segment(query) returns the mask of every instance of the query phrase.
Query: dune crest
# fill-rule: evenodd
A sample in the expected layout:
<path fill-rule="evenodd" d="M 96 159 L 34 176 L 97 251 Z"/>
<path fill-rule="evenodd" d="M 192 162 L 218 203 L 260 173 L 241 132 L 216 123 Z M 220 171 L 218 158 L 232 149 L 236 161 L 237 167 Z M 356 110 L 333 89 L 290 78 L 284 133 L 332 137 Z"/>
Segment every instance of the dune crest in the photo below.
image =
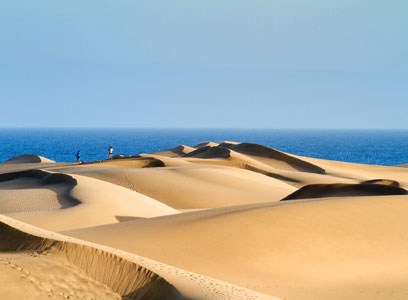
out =
<path fill-rule="evenodd" d="M 399 187 L 391 185 L 386 185 L 374 183 L 364 183 L 360 184 L 313 184 L 305 186 L 301 188 L 295 192 L 289 195 L 282 199 L 282 201 L 301 199 L 323 198 L 332 197 L 345 197 L 368 196 L 400 195 L 407 195 L 408 191 Z"/>
<path fill-rule="evenodd" d="M 184 157 L 191 157 L 208 159 L 213 158 L 226 158 L 230 157 L 230 151 L 227 149 L 217 146 L 203 146 L 196 150 L 184 155 Z"/>
<path fill-rule="evenodd" d="M 24 154 L 26 155 L 22 155 L 15 157 L 9 159 L 4 162 L 6 164 L 14 164 L 33 163 L 55 163 L 55 161 L 49 159 L 38 155 L 32 154 Z"/>
<path fill-rule="evenodd" d="M 194 146 L 193 148 L 197 148 L 195 149 L 207 146 L 212 146 L 210 147 L 218 146 L 219 144 L 214 142 L 208 141 L 203 141 L 205 142 L 201 142 Z"/>
<path fill-rule="evenodd" d="M 227 299 L 248 300 L 279 300 L 277 298 L 177 268 L 130 253 L 50 232 L 0 215 L 0 277 L 3 283 L 0 287 L 0 295 L 8 295 L 9 299 L 24 300 L 32 300 L 45 298 L 49 299 L 74 298 L 98 299 L 177 300 L 222 300 Z M 22 284 L 34 294 L 19 294 Z M 47 272 L 37 266 L 45 267 Z"/>
<path fill-rule="evenodd" d="M 400 187 L 400 183 L 399 182 L 395 180 L 385 179 L 371 179 L 373 180 L 369 180 L 361 182 L 363 184 L 378 184 L 392 186 L 396 187 Z"/>
<path fill-rule="evenodd" d="M 130 168 L 145 168 L 164 167 L 165 163 L 161 160 L 153 157 L 146 157 L 139 156 L 135 157 L 127 157 L 115 158 L 114 156 L 113 160 L 110 160 L 98 162 L 98 164 L 101 164 L 105 166 L 123 167 Z"/>
<path fill-rule="evenodd" d="M 66 297 L 81 297 L 82 291 L 98 297 L 105 296 L 104 299 L 110 299 L 115 298 L 157 300 L 161 299 L 176 300 L 184 299 L 179 292 L 165 280 L 153 272 L 145 268 L 106 251 L 71 242 L 54 240 L 31 235 L 16 229 L 0 221 L 0 257 L 3 263 L 3 268 L 11 267 L 26 275 L 27 281 L 37 287 L 38 297 L 49 295 L 53 297 L 56 292 L 61 293 L 65 290 L 59 286 L 65 285 L 82 283 L 82 287 L 77 285 L 77 291 L 66 291 Z M 98 291 L 99 290 L 90 291 L 88 285 L 93 284 L 94 280 L 110 288 L 113 293 L 109 295 L 106 290 Z M 62 276 L 57 272 L 72 272 L 71 268 L 75 270 L 75 275 L 81 278 L 77 281 L 74 276 L 66 276 L 66 282 L 54 282 L 55 278 Z M 30 264 L 34 264 L 41 260 L 42 264 L 49 266 L 47 272 L 36 274 L 36 270 L 30 268 Z M 48 279 L 47 285 L 42 284 L 37 279 Z M 3 283 L 0 291 L 2 295 L 11 291 L 4 290 Z M 94 288 L 103 288 L 94 284 Z M 11 284 L 18 284 L 9 279 Z M 121 297 L 115 297 L 114 293 Z M 60 265 L 66 264 L 65 268 Z M 22 256 L 25 258 L 20 262 Z"/>
<path fill-rule="evenodd" d="M 233 150 L 240 153 L 247 155 L 255 159 L 260 159 L 265 163 L 266 161 L 261 159 L 267 159 L 282 162 L 286 164 L 290 167 L 298 171 L 305 172 L 324 174 L 325 170 L 318 166 L 285 153 L 265 146 L 256 144 L 248 143 L 231 143 L 225 142 L 219 145 L 221 147 Z"/>
<path fill-rule="evenodd" d="M 189 146 L 183 145 L 178 145 L 177 147 L 169 149 L 151 153 L 151 154 L 156 155 L 171 157 L 176 157 L 184 155 L 196 150 L 195 148 Z"/>
<path fill-rule="evenodd" d="M 68 175 L 59 173 L 50 173 L 39 170 L 30 170 L 26 171 L 0 174 L 0 214 L 24 212 L 26 213 L 42 211 L 53 211 L 70 208 L 80 204 L 80 202 L 70 195 L 71 190 L 76 186 L 77 182 L 74 178 Z"/>
<path fill-rule="evenodd" d="M 208 145 L 204 144 L 199 148 L 182 156 L 192 162 L 199 162 L 197 161 L 191 161 L 192 158 L 205 159 L 211 160 L 215 163 L 233 166 L 257 172 L 272 177 L 282 178 L 287 177 L 289 182 L 296 182 L 296 179 L 292 179 L 288 176 L 283 175 L 279 176 L 276 171 L 302 172 L 325 175 L 325 170 L 319 166 L 277 150 L 257 144 L 230 142 L 224 142 L 218 145 Z"/>

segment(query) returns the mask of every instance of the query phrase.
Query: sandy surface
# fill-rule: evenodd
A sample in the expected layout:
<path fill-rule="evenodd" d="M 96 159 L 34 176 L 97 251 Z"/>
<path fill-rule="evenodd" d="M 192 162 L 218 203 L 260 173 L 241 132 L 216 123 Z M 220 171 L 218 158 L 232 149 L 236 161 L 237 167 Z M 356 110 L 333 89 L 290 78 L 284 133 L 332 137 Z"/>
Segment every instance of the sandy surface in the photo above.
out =
<path fill-rule="evenodd" d="M 259 145 L 231 142 L 218 143 L 204 142 L 192 147 L 182 145 L 155 153 L 84 165 L 52 163 L 44 159 L 39 163 L 35 157 L 29 162 L 19 158 L 8 164 L 0 164 L 0 280 L 5 283 L 0 288 L 0 295 L 5 299 L 139 299 L 255 299 L 408 299 L 408 255 L 408 169 L 400 167 L 371 166 L 295 156 Z"/>
<path fill-rule="evenodd" d="M 15 157 L 13 157 L 4 162 L 6 164 L 14 164 L 33 163 L 55 163 L 55 161 L 49 159 L 44 157 L 32 154 L 25 154 Z"/>

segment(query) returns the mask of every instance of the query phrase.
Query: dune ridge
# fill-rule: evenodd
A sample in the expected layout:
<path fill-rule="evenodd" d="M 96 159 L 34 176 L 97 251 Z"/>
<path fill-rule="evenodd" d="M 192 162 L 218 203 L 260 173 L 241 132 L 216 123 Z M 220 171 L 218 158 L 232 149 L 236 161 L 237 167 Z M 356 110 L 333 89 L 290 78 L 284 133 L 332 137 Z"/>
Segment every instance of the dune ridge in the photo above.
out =
<path fill-rule="evenodd" d="M 43 170 L 37 169 L 29 170 L 13 172 L 5 173 L 0 174 L 0 182 L 8 181 L 20 178 L 31 178 L 40 179 L 41 184 L 45 185 L 50 184 L 56 184 L 60 183 L 76 185 L 78 181 L 71 176 L 67 174 L 59 173 L 51 173 Z"/>
<path fill-rule="evenodd" d="M 219 144 L 220 143 L 216 143 L 211 141 L 204 141 L 202 142 L 201 142 L 195 145 L 193 148 L 198 149 L 196 148 L 200 148 L 206 146 L 218 146 Z"/>
<path fill-rule="evenodd" d="M 65 265 L 70 264 L 82 271 L 87 277 L 81 279 L 81 283 L 88 284 L 87 280 L 92 279 L 105 285 L 120 296 L 118 299 L 171 300 L 221 300 L 225 299 L 278 300 L 276 298 L 227 283 L 177 268 L 136 255 L 124 252 L 119 250 L 47 231 L 12 219 L 0 214 L 0 262 L 28 275 L 36 275 L 9 261 L 14 259 L 9 254 L 29 256 L 25 267 L 29 268 L 41 255 L 48 262 L 51 267 L 61 263 Z M 51 273 L 56 270 L 52 268 L 49 272 L 51 282 L 57 274 Z M 111 299 L 115 295 L 110 294 L 106 299 Z M 0 291 L 4 291 L 5 286 L 0 286 Z M 55 297 L 60 300 L 61 293 Z M 48 288 L 48 295 L 52 289 Z M 56 283 L 58 287 L 61 283 Z M 85 291 L 87 287 L 82 287 Z"/>
<path fill-rule="evenodd" d="M 157 168 L 142 169 L 138 168 L 130 169 L 126 168 L 120 169 L 104 168 L 102 165 L 100 169 L 84 168 L 73 170 L 62 170 L 111 182 L 118 185 L 148 196 L 176 209 L 189 209 L 219 207 L 270 201 L 277 201 L 297 190 L 284 182 L 249 171 L 230 167 L 221 167 L 182 163 L 178 166 Z"/>
<path fill-rule="evenodd" d="M 191 152 L 197 150 L 194 148 L 189 146 L 183 145 L 179 145 L 175 147 L 170 149 L 151 153 L 151 154 L 163 156 L 174 157 L 182 156 L 187 154 Z"/>
<path fill-rule="evenodd" d="M 326 173 L 324 169 L 317 164 L 310 163 L 305 160 L 277 150 L 257 144 L 232 142 L 230 141 L 219 144 L 209 142 L 207 143 L 202 143 L 198 149 L 182 156 L 190 163 L 195 163 L 217 165 L 222 165 L 249 170 L 258 173 L 283 181 L 290 185 L 297 187 L 302 186 L 302 180 L 313 181 L 320 180 L 324 182 L 333 181 Z M 336 180 L 346 181 L 350 179 L 341 179 L 337 177 Z"/>
<path fill-rule="evenodd" d="M 79 268 L 89 277 L 108 286 L 113 291 L 126 299 L 140 299 L 153 300 L 165 299 L 178 300 L 183 298 L 172 285 L 156 274 L 145 268 L 122 258 L 114 254 L 98 249 L 92 248 L 88 246 L 76 244 L 72 242 L 54 240 L 31 235 L 10 226 L 0 221 L 0 231 L 1 235 L 0 246 L 0 252 L 26 253 L 29 252 L 51 256 L 57 260 L 62 260 Z"/>
<path fill-rule="evenodd" d="M 27 171 L 4 174 L 0 174 L 0 213 L 9 213 L 45 211 L 52 211 L 70 208 L 80 204 L 77 198 L 72 197 L 70 193 L 77 183 L 72 177 L 64 174 L 53 174 L 41 171 Z"/>
<path fill-rule="evenodd" d="M 225 142 L 221 144 L 220 143 L 220 147 L 224 147 L 249 156 L 256 159 L 260 157 L 284 162 L 293 168 L 299 171 L 322 174 L 326 173 L 324 169 L 318 166 L 308 162 L 285 153 L 265 146 L 251 143 L 231 143 Z"/>
<path fill-rule="evenodd" d="M 212 158 L 226 158 L 230 157 L 230 152 L 228 149 L 218 146 L 203 146 L 198 149 L 183 155 L 185 157 L 192 157 L 209 159 Z"/>
<path fill-rule="evenodd" d="M 55 163 L 55 161 L 49 159 L 38 155 L 32 154 L 26 154 L 18 156 L 9 159 L 2 163 L 7 164 L 12 164 L 31 163 Z"/>
<path fill-rule="evenodd" d="M 28 170 L 28 171 L 0 174 L 0 182 L 6 182 L 15 183 L 17 187 L 23 188 L 27 185 L 26 181 L 22 182 L 14 182 L 21 178 L 26 178 L 39 179 L 39 185 L 35 181 L 30 184 L 37 184 L 37 188 L 43 188 L 43 198 L 44 193 L 51 184 L 58 184 L 60 189 L 56 190 L 56 194 L 48 200 L 49 209 L 41 207 L 35 205 L 35 200 L 31 198 L 30 194 L 19 193 L 23 198 L 10 200 L 17 200 L 21 203 L 28 203 L 19 205 L 21 209 L 16 211 L 3 211 L 3 213 L 25 222 L 56 231 L 65 230 L 72 228 L 86 227 L 118 222 L 118 216 L 145 217 L 151 217 L 169 214 L 179 213 L 179 211 L 168 206 L 156 200 L 131 190 L 103 181 L 79 175 L 72 175 L 39 170 Z M 52 203 L 61 203 L 60 197 L 66 200 L 65 203 L 70 203 L 59 208 Z M 10 191 L 0 191 L 0 195 L 2 192 L 10 194 Z"/>
<path fill-rule="evenodd" d="M 91 162 L 88 164 L 102 164 L 105 166 L 123 167 L 132 168 L 147 168 L 164 167 L 165 165 L 163 161 L 159 159 L 157 159 L 153 157 L 141 157 L 139 154 L 138 156 L 124 157 L 115 158 L 112 160 L 105 161 Z"/>
<path fill-rule="evenodd" d="M 307 185 L 299 189 L 295 192 L 289 195 L 282 199 L 282 201 L 302 199 L 322 198 L 333 197 L 341 197 L 372 196 L 397 195 L 404 195 L 408 194 L 408 191 L 399 187 L 391 185 L 386 185 L 374 183 L 348 184 L 342 184 L 315 184 Z"/>

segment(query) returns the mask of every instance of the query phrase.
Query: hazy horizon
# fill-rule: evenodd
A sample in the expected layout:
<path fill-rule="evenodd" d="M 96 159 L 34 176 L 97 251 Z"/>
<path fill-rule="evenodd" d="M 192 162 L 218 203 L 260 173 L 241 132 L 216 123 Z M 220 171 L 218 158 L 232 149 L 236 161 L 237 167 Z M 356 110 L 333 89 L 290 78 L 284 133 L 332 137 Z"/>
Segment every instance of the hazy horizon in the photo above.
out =
<path fill-rule="evenodd" d="M 233 127 L 0 127 L 0 130 L 199 130 L 257 130 L 271 131 L 275 130 L 278 131 L 303 131 L 345 131 L 408 131 L 408 128 L 331 128 L 327 127 L 317 128 L 268 128 Z"/>

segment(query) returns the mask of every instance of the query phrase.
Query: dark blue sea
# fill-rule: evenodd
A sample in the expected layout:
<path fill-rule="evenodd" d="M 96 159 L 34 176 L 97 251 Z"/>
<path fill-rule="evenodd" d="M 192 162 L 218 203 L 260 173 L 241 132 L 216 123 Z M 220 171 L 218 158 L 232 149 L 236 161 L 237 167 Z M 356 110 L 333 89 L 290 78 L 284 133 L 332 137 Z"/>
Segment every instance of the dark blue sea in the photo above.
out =
<path fill-rule="evenodd" d="M 77 149 L 81 149 L 81 156 L 84 161 L 92 161 L 106 159 L 108 146 L 112 146 L 115 154 L 131 155 L 156 151 L 174 147 L 180 144 L 193 146 L 202 141 L 211 141 L 220 142 L 226 140 L 238 141 L 262 144 L 279 150 L 294 154 L 325 159 L 381 165 L 394 165 L 408 162 L 408 130 L 308 130 L 242 129 L 0 129 L 0 138 L 1 146 L 0 161 L 4 161 L 12 157 L 23 154 L 37 154 L 59 162 L 66 162 L 75 161 L 75 154 Z"/>

